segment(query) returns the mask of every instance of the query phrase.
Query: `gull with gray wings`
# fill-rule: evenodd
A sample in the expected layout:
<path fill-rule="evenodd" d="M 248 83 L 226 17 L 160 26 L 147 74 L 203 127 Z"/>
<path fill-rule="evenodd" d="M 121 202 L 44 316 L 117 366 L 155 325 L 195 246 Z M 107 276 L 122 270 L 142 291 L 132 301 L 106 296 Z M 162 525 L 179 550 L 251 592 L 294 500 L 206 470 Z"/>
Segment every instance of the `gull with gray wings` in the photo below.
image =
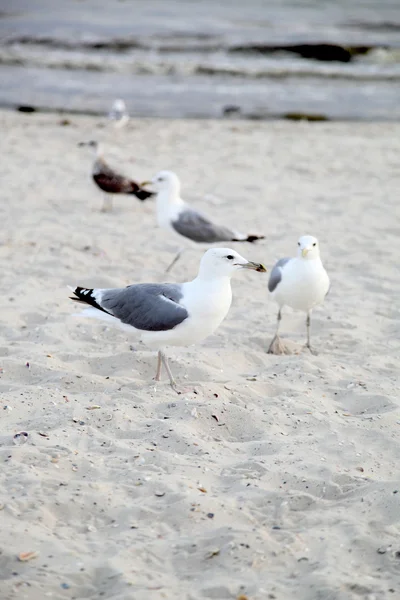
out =
<path fill-rule="evenodd" d="M 123 99 L 116 99 L 113 104 L 108 116 L 109 118 L 114 124 L 116 128 L 122 128 L 127 124 L 129 120 L 129 115 L 125 103 Z"/>
<path fill-rule="evenodd" d="M 269 292 L 279 306 L 277 318 L 277 326 L 275 334 L 267 353 L 278 354 L 284 354 L 289 352 L 287 348 L 282 342 L 279 336 L 279 328 L 282 317 L 282 309 L 284 305 L 307 312 L 306 322 L 307 334 L 306 347 L 314 354 L 310 340 L 310 334 L 311 312 L 314 307 L 322 303 L 329 290 L 330 282 L 321 260 L 318 241 L 315 237 L 307 235 L 301 237 L 298 242 L 298 253 L 296 258 L 283 258 L 277 261 L 271 272 L 268 284 Z"/>
<path fill-rule="evenodd" d="M 169 376 L 171 386 L 178 391 L 165 354 L 165 348 L 169 346 L 186 346 L 201 342 L 217 329 L 229 311 L 232 298 L 230 279 L 235 272 L 242 269 L 247 269 L 263 272 L 267 271 L 262 264 L 248 261 L 233 250 L 226 248 L 214 248 L 207 251 L 201 259 L 198 275 L 193 281 L 181 284 L 136 284 L 123 288 L 99 289 L 77 287 L 73 289 L 72 300 L 88 306 L 81 314 L 84 316 L 93 317 L 117 324 L 125 330 L 137 335 L 144 344 L 158 350 L 158 360 L 155 380 L 160 381 L 162 363 Z"/>
<path fill-rule="evenodd" d="M 161 171 L 150 181 L 141 183 L 151 185 L 157 190 L 156 204 L 158 225 L 171 232 L 177 237 L 187 242 L 196 244 L 200 243 L 207 244 L 222 242 L 253 242 L 264 239 L 264 235 L 250 235 L 241 233 L 226 226 L 216 224 L 200 212 L 192 208 L 180 198 L 180 182 L 176 174 L 170 171 Z M 184 247 L 182 247 L 166 271 L 170 271 L 182 254 Z"/>

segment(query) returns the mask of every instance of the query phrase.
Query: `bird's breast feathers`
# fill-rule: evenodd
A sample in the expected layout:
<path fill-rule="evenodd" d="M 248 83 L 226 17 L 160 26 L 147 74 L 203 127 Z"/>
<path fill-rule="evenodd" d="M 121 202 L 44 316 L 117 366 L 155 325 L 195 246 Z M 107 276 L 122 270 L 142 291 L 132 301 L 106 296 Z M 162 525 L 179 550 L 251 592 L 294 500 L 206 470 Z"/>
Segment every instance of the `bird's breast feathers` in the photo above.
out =
<path fill-rule="evenodd" d="M 172 202 L 170 200 L 169 196 L 164 192 L 159 192 L 156 199 L 157 220 L 160 227 L 167 228 L 171 228 L 171 222 L 172 222 L 178 219 L 179 215 L 184 209 L 185 205 L 181 199 L 179 198 Z"/>
<path fill-rule="evenodd" d="M 297 309 L 307 310 L 323 301 L 329 289 L 329 278 L 321 263 L 316 265 L 311 261 L 291 261 L 283 271 L 283 276 L 274 294 L 277 301 Z"/>
<path fill-rule="evenodd" d="M 185 305 L 189 313 L 196 316 L 197 319 L 219 324 L 225 317 L 229 310 L 232 299 L 232 295 L 230 283 L 224 284 L 211 282 L 201 290 L 195 286 L 189 286 L 185 292 Z"/>

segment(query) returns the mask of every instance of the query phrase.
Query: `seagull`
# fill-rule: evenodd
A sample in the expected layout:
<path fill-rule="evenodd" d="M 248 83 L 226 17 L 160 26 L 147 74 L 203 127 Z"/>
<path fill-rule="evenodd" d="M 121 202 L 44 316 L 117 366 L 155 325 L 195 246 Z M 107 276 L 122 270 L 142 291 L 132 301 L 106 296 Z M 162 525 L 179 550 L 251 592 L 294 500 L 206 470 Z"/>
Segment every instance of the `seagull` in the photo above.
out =
<path fill-rule="evenodd" d="M 279 307 L 276 332 L 267 353 L 276 354 L 283 354 L 289 352 L 282 343 L 278 335 L 280 322 L 282 317 L 281 311 L 284 305 L 307 312 L 306 324 L 307 332 L 306 347 L 313 353 L 310 342 L 310 322 L 312 309 L 323 302 L 330 288 L 330 281 L 321 260 L 318 240 L 312 236 L 306 235 L 299 238 L 297 258 L 282 258 L 276 263 L 271 272 L 268 284 L 269 291 Z"/>
<path fill-rule="evenodd" d="M 131 194 L 135 196 L 140 200 L 143 201 L 150 197 L 154 196 L 154 192 L 145 190 L 132 180 L 116 172 L 108 166 L 103 157 L 103 153 L 100 144 L 96 141 L 91 141 L 87 142 L 81 142 L 77 145 L 81 147 L 86 146 L 94 150 L 96 158 L 92 168 L 92 176 L 94 181 L 101 190 L 106 193 L 102 209 L 102 212 L 112 211 L 112 194 Z"/>
<path fill-rule="evenodd" d="M 125 126 L 129 120 L 129 116 L 124 100 L 120 99 L 116 99 L 113 104 L 111 109 L 109 113 L 109 119 L 114 122 L 115 128 L 121 128 Z"/>
<path fill-rule="evenodd" d="M 181 284 L 167 283 L 157 284 L 153 283 L 135 284 L 124 288 L 110 289 L 70 288 L 74 295 L 70 297 L 74 301 L 89 305 L 81 314 L 85 316 L 99 318 L 119 325 L 124 329 L 139 336 L 143 343 L 158 351 L 158 359 L 155 380 L 159 382 L 163 363 L 167 372 L 171 387 L 179 393 L 164 351 L 166 346 L 186 346 L 201 342 L 218 328 L 228 313 L 232 301 L 231 277 L 237 270 L 244 269 L 267 272 L 262 264 L 248 261 L 232 249 L 226 248 L 211 248 L 202 256 L 197 277 L 193 281 Z"/>
<path fill-rule="evenodd" d="M 170 171 L 161 171 L 150 181 L 144 182 L 140 185 L 153 185 L 157 191 L 156 205 L 158 225 L 172 232 L 181 239 L 189 240 L 195 243 L 205 243 L 209 244 L 228 241 L 241 242 L 254 242 L 265 237 L 261 235 L 249 235 L 240 233 L 225 226 L 215 224 L 200 212 L 193 209 L 180 198 L 180 181 L 176 174 Z M 169 272 L 176 263 L 184 251 L 183 246 L 165 272 Z"/>

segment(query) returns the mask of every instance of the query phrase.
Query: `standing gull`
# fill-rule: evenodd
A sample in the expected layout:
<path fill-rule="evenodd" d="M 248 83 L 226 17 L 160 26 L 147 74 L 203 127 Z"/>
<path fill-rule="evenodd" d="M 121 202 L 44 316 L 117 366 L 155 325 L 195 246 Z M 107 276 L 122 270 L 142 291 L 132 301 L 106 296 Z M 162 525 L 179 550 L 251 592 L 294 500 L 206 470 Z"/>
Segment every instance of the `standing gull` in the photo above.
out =
<path fill-rule="evenodd" d="M 181 239 L 196 243 L 214 243 L 230 241 L 237 242 L 253 242 L 265 237 L 261 235 L 249 235 L 240 233 L 227 227 L 215 224 L 204 215 L 193 209 L 180 198 L 180 181 L 175 173 L 168 171 L 161 171 L 149 182 L 143 182 L 142 185 L 153 185 L 157 191 L 156 205 L 158 225 L 172 232 Z M 166 271 L 169 272 L 180 257 L 185 248 L 181 248 Z"/>
<path fill-rule="evenodd" d="M 280 322 L 282 317 L 281 310 L 286 305 L 296 309 L 307 312 L 306 324 L 307 330 L 307 338 L 306 347 L 313 353 L 310 342 L 310 324 L 311 312 L 314 307 L 322 303 L 329 290 L 330 282 L 321 260 L 318 240 L 312 236 L 301 236 L 298 242 L 298 255 L 294 258 L 281 258 L 272 269 L 268 284 L 269 291 L 279 307 L 276 332 L 267 353 L 278 354 L 283 354 L 288 352 L 278 336 Z"/>
<path fill-rule="evenodd" d="M 97 185 L 105 194 L 102 212 L 112 211 L 112 194 L 127 194 L 136 196 L 139 200 L 143 201 L 155 194 L 144 189 L 132 180 L 116 172 L 110 168 L 104 159 L 102 150 L 100 144 L 94 140 L 87 142 L 80 142 L 78 145 L 82 147 L 85 146 L 90 147 L 95 153 L 95 160 L 92 169 L 92 178 Z"/>
<path fill-rule="evenodd" d="M 90 289 L 77 287 L 73 290 L 74 296 L 70 299 L 91 305 L 81 313 L 86 316 L 98 318 L 116 323 L 132 333 L 136 333 L 145 344 L 158 350 L 158 360 L 155 380 L 159 382 L 163 363 L 168 374 L 171 386 L 178 392 L 164 350 L 168 346 L 185 346 L 200 342 L 213 333 L 219 326 L 227 314 L 231 304 L 232 296 L 230 280 L 235 271 L 245 268 L 261 272 L 267 271 L 262 264 L 248 261 L 233 250 L 225 248 L 214 248 L 208 250 L 201 259 L 198 275 L 193 281 L 181 284 L 136 284 L 117 289 Z"/>
<path fill-rule="evenodd" d="M 125 126 L 129 120 L 129 116 L 124 100 L 120 99 L 116 99 L 113 104 L 111 109 L 109 113 L 109 118 L 114 124 L 116 128 L 121 128 Z"/>

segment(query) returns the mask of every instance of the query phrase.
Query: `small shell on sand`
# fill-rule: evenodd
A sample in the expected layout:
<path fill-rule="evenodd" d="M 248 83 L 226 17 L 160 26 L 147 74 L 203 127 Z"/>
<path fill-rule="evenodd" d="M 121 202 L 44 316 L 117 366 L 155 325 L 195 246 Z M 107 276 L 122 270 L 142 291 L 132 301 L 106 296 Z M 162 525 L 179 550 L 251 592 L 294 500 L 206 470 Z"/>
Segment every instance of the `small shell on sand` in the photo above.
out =
<path fill-rule="evenodd" d="M 14 444 L 19 445 L 25 444 L 27 442 L 29 433 L 22 431 L 17 433 L 13 436 L 13 438 Z"/>
<path fill-rule="evenodd" d="M 18 560 L 21 562 L 26 562 L 38 557 L 39 556 L 39 552 L 35 551 L 32 551 L 28 552 L 21 552 L 18 556 Z"/>

